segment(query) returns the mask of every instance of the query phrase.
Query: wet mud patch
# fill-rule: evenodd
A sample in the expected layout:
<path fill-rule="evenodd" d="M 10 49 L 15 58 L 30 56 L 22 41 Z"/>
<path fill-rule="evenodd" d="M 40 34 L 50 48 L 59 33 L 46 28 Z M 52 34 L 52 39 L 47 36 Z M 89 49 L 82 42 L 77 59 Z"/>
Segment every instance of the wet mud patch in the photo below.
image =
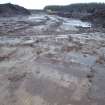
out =
<path fill-rule="evenodd" d="M 16 52 L 16 48 L 8 47 L 0 47 L 0 61 L 2 61 L 9 60 L 12 55 Z"/>
<path fill-rule="evenodd" d="M 68 61 L 63 58 L 62 59 L 62 55 L 59 59 L 59 57 L 57 58 L 58 57 L 53 58 L 55 57 L 51 58 L 53 57 L 49 58 L 49 56 L 47 59 L 46 55 L 44 58 L 43 56 L 41 57 L 35 61 L 36 65 L 39 64 L 45 67 L 48 67 L 50 69 L 51 67 L 53 71 L 51 72 L 56 72 L 57 71 L 65 74 L 65 73 L 71 76 L 74 76 L 78 78 L 85 78 L 86 76 L 90 71 L 90 67 L 79 63 L 82 63 L 80 62 L 72 62 L 71 59 Z M 83 62 L 82 59 L 81 61 Z M 67 58 L 67 55 L 66 56 Z"/>
<path fill-rule="evenodd" d="M 105 33 L 98 32 L 86 33 L 77 34 L 79 30 L 79 28 L 70 25 L 70 20 L 64 20 L 66 19 L 54 16 L 44 15 L 42 16 L 38 15 L 31 18 L 24 18 L 20 19 L 16 18 L 11 20 L 12 19 L 2 19 L 0 23 L 1 30 L 0 34 L 2 35 L 0 38 L 0 97 L 0 105 L 104 105 L 105 103 L 104 98 L 105 100 L 105 91 L 104 93 L 105 88 L 104 84 L 105 80 L 105 61 L 104 57 L 105 49 Z"/>
<path fill-rule="evenodd" d="M 88 54 L 84 54 L 77 52 L 71 52 L 65 55 L 65 60 L 69 62 L 70 61 L 82 64 L 87 66 L 91 66 L 90 67 L 94 65 L 96 61 L 96 57 Z M 90 61 L 90 59 L 91 59 L 91 60 Z"/>
<path fill-rule="evenodd" d="M 0 85 L 0 89 L 4 90 L 2 91 L 0 91 L 1 95 L 0 93 L 0 104 L 3 105 L 8 105 L 6 104 L 11 105 L 19 105 L 17 103 L 18 99 L 16 93 L 20 87 L 23 81 L 26 76 L 26 73 L 21 73 L 13 72 L 15 73 L 10 73 L 3 75 L 2 74 L 2 78 L 3 82 L 1 87 Z"/>
<path fill-rule="evenodd" d="M 48 79 L 49 78 L 45 79 L 47 78 L 42 78 L 38 79 L 32 76 L 28 78 L 27 78 L 24 83 L 24 85 L 26 92 L 27 92 L 32 95 L 34 96 L 38 96 L 36 95 L 43 97 L 44 101 L 45 100 L 52 105 L 52 104 L 54 105 L 55 102 L 58 105 L 67 105 L 73 103 L 71 102 L 76 102 L 76 101 L 80 102 L 86 95 L 88 88 L 85 83 L 87 81 L 83 81 L 79 82 L 82 84 L 80 86 L 79 83 L 75 84 L 75 85 L 73 84 L 69 87 L 68 88 L 60 86 L 58 86 L 60 85 L 55 83 L 57 82 L 54 82 Z"/>
<path fill-rule="evenodd" d="M 18 89 L 21 85 L 22 82 L 25 78 L 27 74 L 28 73 L 19 73 L 15 72 L 13 73 L 9 73 L 6 75 L 5 76 L 8 80 L 9 82 L 8 91 L 10 94 L 14 94 L 14 92 L 18 90 Z"/>

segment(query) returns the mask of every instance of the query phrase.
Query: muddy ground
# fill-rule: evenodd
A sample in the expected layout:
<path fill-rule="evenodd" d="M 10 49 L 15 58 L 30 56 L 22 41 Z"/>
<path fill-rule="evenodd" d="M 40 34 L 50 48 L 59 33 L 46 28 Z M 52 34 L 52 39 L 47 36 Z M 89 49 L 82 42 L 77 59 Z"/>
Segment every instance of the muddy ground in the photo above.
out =
<path fill-rule="evenodd" d="M 80 32 L 79 27 L 90 29 L 91 29 L 91 24 L 87 23 L 81 23 L 81 21 L 76 21 L 58 17 L 59 16 L 39 15 L 28 17 L 4 18 L 0 18 L 0 105 L 105 105 L 105 33 L 96 31 L 92 32 Z"/>

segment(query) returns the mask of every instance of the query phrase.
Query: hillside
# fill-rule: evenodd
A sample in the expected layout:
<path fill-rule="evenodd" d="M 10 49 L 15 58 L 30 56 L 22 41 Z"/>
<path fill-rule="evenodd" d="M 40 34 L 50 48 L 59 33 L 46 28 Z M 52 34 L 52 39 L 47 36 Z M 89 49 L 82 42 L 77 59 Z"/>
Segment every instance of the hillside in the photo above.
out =
<path fill-rule="evenodd" d="M 5 4 L 0 4 L 0 16 L 6 17 L 9 16 L 24 15 L 30 15 L 30 12 L 26 9 L 23 7 L 17 5 L 9 4 L 11 3 L 7 3 Z"/>
<path fill-rule="evenodd" d="M 105 16 L 105 4 L 103 3 L 81 3 L 77 4 L 73 4 L 64 6 L 47 6 L 43 9 L 48 13 L 51 14 L 55 14 L 63 17 L 72 18 L 78 18 L 83 20 L 87 20 L 93 22 L 96 26 L 100 26 L 99 25 L 103 27 L 105 27 L 105 18 L 104 20 Z"/>

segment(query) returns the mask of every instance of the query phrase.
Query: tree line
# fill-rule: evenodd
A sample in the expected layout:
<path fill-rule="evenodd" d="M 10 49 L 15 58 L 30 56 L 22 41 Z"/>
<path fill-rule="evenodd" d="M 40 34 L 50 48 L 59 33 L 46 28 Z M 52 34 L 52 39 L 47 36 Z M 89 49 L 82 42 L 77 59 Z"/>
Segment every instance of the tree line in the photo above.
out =
<path fill-rule="evenodd" d="M 54 5 L 50 6 L 46 6 L 44 9 L 45 11 L 49 10 L 53 12 L 71 12 L 69 13 L 77 12 L 82 13 L 80 12 L 85 13 L 94 13 L 98 11 L 102 11 L 105 10 L 105 4 L 103 3 L 77 3 L 79 4 L 74 4 L 63 6 Z"/>

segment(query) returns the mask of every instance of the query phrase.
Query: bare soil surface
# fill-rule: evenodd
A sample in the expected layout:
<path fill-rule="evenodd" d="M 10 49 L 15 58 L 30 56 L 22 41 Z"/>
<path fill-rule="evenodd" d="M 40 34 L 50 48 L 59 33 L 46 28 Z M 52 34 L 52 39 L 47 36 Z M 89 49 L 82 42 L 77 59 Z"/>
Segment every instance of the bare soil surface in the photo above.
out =
<path fill-rule="evenodd" d="M 71 19 L 69 20 L 65 18 L 61 18 L 57 16 L 41 15 L 36 15 L 30 17 L 4 18 L 0 18 L 0 105 L 105 105 L 105 33 L 101 32 L 86 32 L 80 33 L 78 26 L 91 28 L 89 23 L 85 23 L 80 21 L 75 21 Z"/>

